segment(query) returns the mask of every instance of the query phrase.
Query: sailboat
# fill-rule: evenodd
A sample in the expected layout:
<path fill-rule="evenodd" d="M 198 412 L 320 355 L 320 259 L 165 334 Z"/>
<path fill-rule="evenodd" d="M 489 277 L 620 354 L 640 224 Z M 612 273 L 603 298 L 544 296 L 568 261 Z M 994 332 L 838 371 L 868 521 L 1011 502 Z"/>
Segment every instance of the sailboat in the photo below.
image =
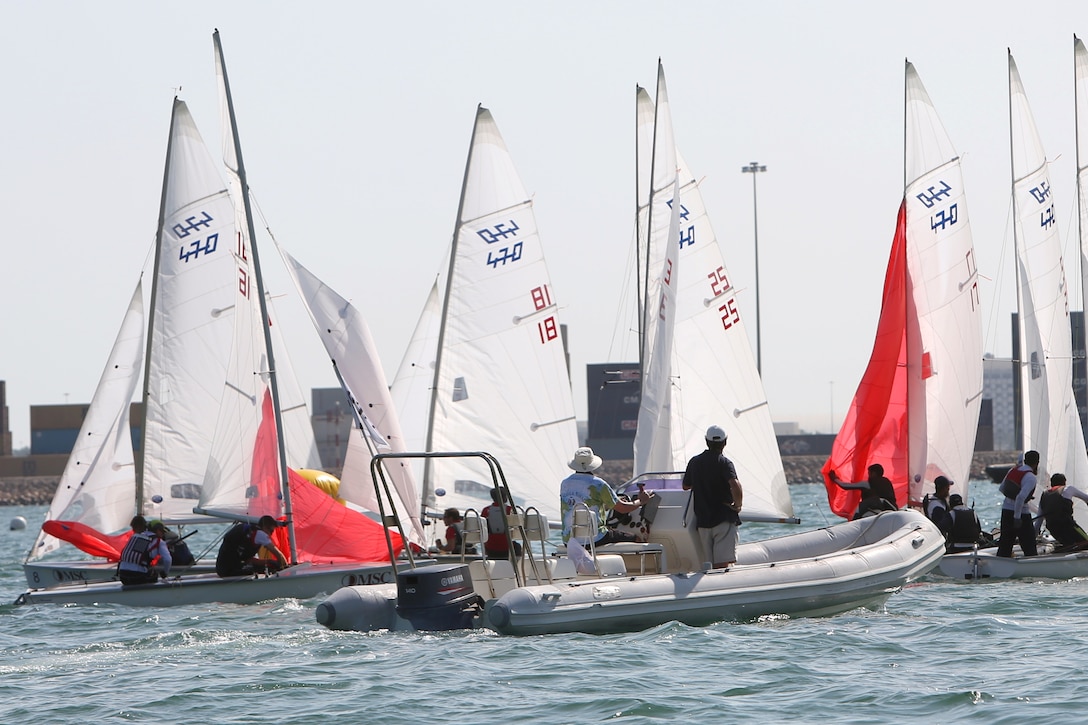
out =
<path fill-rule="evenodd" d="M 335 502 L 288 467 L 286 438 L 300 407 L 281 402 L 271 325 L 254 236 L 248 191 L 218 32 L 213 37 L 226 128 L 225 159 L 234 194 L 225 187 L 184 102 L 174 100 L 162 195 L 155 264 L 157 286 L 152 289 L 151 331 L 145 361 L 144 474 L 136 496 L 166 521 L 179 520 L 167 512 L 187 505 L 189 520 L 255 520 L 266 514 L 282 519 L 292 566 L 271 576 L 220 578 L 212 574 L 174 577 L 159 584 L 125 587 L 116 582 L 28 590 L 16 602 L 113 602 L 138 606 L 160 606 L 209 601 L 244 603 L 279 597 L 308 597 L 350 583 L 389 580 L 391 568 L 382 526 Z"/>
<path fill-rule="evenodd" d="M 953 481 L 952 491 L 965 497 L 981 401 L 983 363 L 977 268 L 964 189 L 960 160 L 912 63 L 906 62 L 905 103 L 904 190 L 885 279 L 882 306 L 872 356 L 823 470 L 831 511 L 846 518 L 852 517 L 861 494 L 838 487 L 828 476 L 833 469 L 845 481 L 865 480 L 868 465 L 880 464 L 895 488 L 898 506 L 919 505 L 924 495 L 933 491 L 933 479 L 943 475 Z"/>
<path fill-rule="evenodd" d="M 671 339 L 666 341 L 645 311 L 655 306 L 642 304 L 643 389 L 635 445 L 635 476 L 652 471 L 683 471 L 689 458 L 705 448 L 705 431 L 710 424 L 722 425 L 728 433 L 727 452 L 745 488 L 745 521 L 796 523 L 767 400 L 749 340 L 737 294 L 702 199 L 699 182 L 675 146 L 663 68 L 659 60 L 656 105 L 644 88 L 636 88 L 636 108 L 641 168 L 651 166 L 650 182 L 639 178 L 639 267 L 652 276 L 641 287 L 643 300 L 659 300 L 666 275 L 680 273 L 672 306 Z M 678 239 L 678 256 L 670 270 L 665 259 L 666 239 Z M 672 214 L 676 214 L 677 230 L 671 230 Z M 651 392 L 664 384 L 666 392 Z"/>
<path fill-rule="evenodd" d="M 1050 473 L 1062 472 L 1074 482 L 1088 473 L 1088 455 L 1073 390 L 1073 362 L 1067 279 L 1056 218 L 1048 163 L 1012 52 L 1008 56 L 1013 215 L 1017 265 L 1019 352 L 1019 383 L 1024 450 L 1035 450 L 1041 453 L 1035 501 L 1048 486 Z M 949 555 L 941 564 L 941 571 L 953 577 L 974 579 L 1020 577 L 1068 578 L 1088 575 L 1088 552 L 1042 555 L 1034 557 L 1000 558 L 990 551 Z M 1083 44 L 1074 35 L 1074 59 L 1077 130 L 1078 201 L 1081 221 L 1084 217 L 1081 180 L 1084 164 L 1082 126 L 1088 102 L 1088 61 Z M 1088 526 L 1088 508 L 1077 500 L 1073 513 L 1080 527 Z M 1083 248 L 1083 221 L 1080 226 Z"/>
<path fill-rule="evenodd" d="M 578 444 L 571 386 L 557 304 L 533 210 L 533 201 L 525 189 L 491 112 L 479 105 L 475 119 L 452 240 L 443 273 L 433 287 L 393 383 L 392 392 L 409 450 L 432 452 L 486 451 L 498 459 L 511 483 L 515 503 L 522 508 L 532 507 L 556 523 L 559 517 L 559 483 L 568 472 L 565 463 Z M 431 518 L 447 507 L 478 510 L 491 503 L 488 474 L 467 458 L 425 458 L 420 471 L 422 511 Z"/>
<path fill-rule="evenodd" d="M 498 567 L 482 582 L 470 566 L 457 573 L 456 595 L 436 606 L 453 610 L 444 621 L 460 626 L 488 627 L 504 634 L 635 631 L 675 620 L 695 627 L 726 619 L 753 619 L 764 615 L 823 616 L 881 603 L 897 589 L 934 568 L 944 551 L 944 537 L 935 525 L 916 511 L 891 512 L 871 519 L 739 545 L 737 565 L 722 571 L 702 562 L 686 520 L 688 492 L 681 490 L 682 473 L 647 470 L 620 489 L 635 494 L 640 484 L 661 498 L 649 537 L 658 550 L 643 547 L 642 556 L 654 557 L 650 573 L 627 571 L 626 556 L 606 553 L 618 545 L 608 545 L 582 552 L 581 547 L 568 547 L 567 556 L 548 561 L 548 581 L 531 583 L 529 567 L 498 574 Z M 649 390 L 652 401 L 644 402 L 639 421 L 641 442 L 636 465 L 642 468 L 673 467 L 671 412 L 679 399 L 672 366 L 685 279 L 699 279 L 701 294 L 707 296 L 705 269 L 695 265 L 712 260 L 719 295 L 710 295 L 715 325 L 722 325 L 721 307 L 729 308 L 733 293 L 716 249 L 687 268 L 684 247 L 716 246 L 694 184 L 684 198 L 672 137 L 664 75 L 659 61 L 653 183 L 643 228 L 651 229 L 647 269 L 661 272 L 643 299 L 653 300 L 647 320 L 652 340 L 646 347 L 644 391 Z M 398 576 L 398 586 L 342 588 L 319 605 L 318 621 L 332 629 L 414 629 L 420 626 L 410 615 L 400 577 L 411 581 L 411 595 L 440 590 L 439 583 L 452 581 L 449 566 L 421 567 Z M 788 517 L 789 497 L 780 500 L 771 493 L 776 479 L 745 481 L 745 512 L 750 501 L 779 520 Z M 458 607 L 473 594 L 486 601 L 483 610 L 472 615 L 468 626 Z M 668 218 L 663 236 L 653 234 L 655 213 Z M 589 574 L 580 574 L 575 561 L 590 556 Z M 640 92 L 639 116 L 644 119 L 649 111 Z M 681 231 L 680 220 L 689 214 L 692 226 Z M 659 242 L 659 265 L 654 265 L 654 242 Z M 642 437 L 644 424 L 651 433 Z"/>

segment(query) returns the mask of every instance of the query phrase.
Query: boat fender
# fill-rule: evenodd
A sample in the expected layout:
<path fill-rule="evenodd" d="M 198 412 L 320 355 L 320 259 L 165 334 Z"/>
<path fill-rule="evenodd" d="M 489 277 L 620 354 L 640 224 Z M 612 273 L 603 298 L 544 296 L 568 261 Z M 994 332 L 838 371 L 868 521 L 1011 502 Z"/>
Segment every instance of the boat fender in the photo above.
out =
<path fill-rule="evenodd" d="M 488 618 L 492 626 L 497 630 L 501 631 L 508 626 L 511 620 L 511 613 L 508 604 L 502 601 L 496 601 L 489 607 Z"/>

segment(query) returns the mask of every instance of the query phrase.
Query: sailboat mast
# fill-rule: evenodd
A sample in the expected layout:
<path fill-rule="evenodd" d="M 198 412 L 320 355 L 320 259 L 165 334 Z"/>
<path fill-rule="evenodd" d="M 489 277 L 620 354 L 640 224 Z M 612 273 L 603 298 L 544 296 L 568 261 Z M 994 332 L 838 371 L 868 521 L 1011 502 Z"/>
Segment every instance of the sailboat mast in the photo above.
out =
<path fill-rule="evenodd" d="M 642 238 L 642 230 L 640 226 L 640 213 L 641 209 L 640 182 L 641 176 L 639 146 L 640 132 L 638 97 L 643 88 L 636 84 L 636 113 L 635 136 L 635 164 L 636 212 L 635 216 L 636 264 L 636 295 L 637 317 L 639 321 L 639 338 L 638 361 L 640 374 L 644 363 L 644 354 L 642 340 L 642 331 L 643 311 L 645 307 L 645 301 L 642 295 L 643 285 L 649 282 L 643 283 L 644 278 L 648 281 L 648 258 L 643 270 L 643 256 L 638 253 Z"/>
<path fill-rule="evenodd" d="M 463 213 L 469 173 L 471 166 L 479 119 L 484 110 L 482 104 L 478 104 L 468 153 L 466 161 L 454 230 L 450 250 L 450 256 L 441 311 L 430 406 L 428 418 L 425 451 L 432 452 L 435 417 L 439 392 L 439 384 L 443 360 L 443 355 L 453 276 L 456 264 L 459 234 L 463 221 Z M 425 513 L 428 500 L 434 491 L 432 458 L 426 458 L 424 465 L 424 472 L 421 497 L 422 509 L 421 513 Z"/>
<path fill-rule="evenodd" d="M 1084 191 L 1082 181 L 1082 172 L 1088 160 L 1081 158 L 1081 148 L 1080 127 L 1081 123 L 1080 110 L 1079 85 L 1077 50 L 1082 44 L 1078 37 L 1074 33 L 1074 120 L 1075 142 L 1076 191 L 1077 203 L 1077 238 L 1080 243 L 1081 252 L 1078 256 L 1083 266 L 1085 260 L 1084 239 L 1085 230 L 1083 226 L 1084 214 L 1083 201 Z M 1085 278 L 1087 270 L 1081 269 L 1082 291 L 1082 324 L 1088 329 L 1088 317 L 1083 316 L 1088 313 L 1088 289 Z"/>
<path fill-rule="evenodd" d="M 147 449 L 147 425 L 146 418 L 149 407 L 150 365 L 152 357 L 153 331 L 158 293 L 158 283 L 163 231 L 165 223 L 167 189 L 173 150 L 174 128 L 179 100 L 175 95 L 172 105 L 171 117 L 160 199 L 160 206 L 156 233 L 152 280 L 148 316 L 143 378 L 142 403 L 144 422 L 141 426 L 140 443 L 140 450 L 135 462 L 135 512 L 144 515 L 143 489 L 144 485 L 144 453 Z"/>
<path fill-rule="evenodd" d="M 297 563 L 297 552 L 290 493 L 279 391 L 270 330 L 270 319 L 267 308 L 267 300 L 260 266 L 247 177 L 245 172 L 235 114 L 228 76 L 218 30 L 214 30 L 213 37 L 215 50 L 220 66 L 237 168 L 236 172 L 240 183 L 242 199 L 252 259 L 268 367 L 269 380 L 277 439 L 278 468 L 288 532 L 291 563 Z"/>
<path fill-rule="evenodd" d="M 1007 48 L 1008 70 L 1010 165 L 1010 191 L 1012 200 L 1014 264 L 1013 263 L 1017 305 L 1017 335 L 1019 342 L 1019 352 L 1014 357 L 1014 363 L 1016 367 L 1014 405 L 1014 438 L 1019 440 L 1019 451 L 1025 451 L 1027 443 L 1023 422 L 1024 412 L 1024 399 L 1026 394 L 1023 354 L 1025 343 L 1025 326 L 1021 306 L 1022 294 L 1020 272 L 1020 257 L 1018 232 L 1018 211 L 1015 185 L 1016 181 L 1015 156 L 1013 135 L 1012 78 L 1014 63 L 1010 48 Z"/>

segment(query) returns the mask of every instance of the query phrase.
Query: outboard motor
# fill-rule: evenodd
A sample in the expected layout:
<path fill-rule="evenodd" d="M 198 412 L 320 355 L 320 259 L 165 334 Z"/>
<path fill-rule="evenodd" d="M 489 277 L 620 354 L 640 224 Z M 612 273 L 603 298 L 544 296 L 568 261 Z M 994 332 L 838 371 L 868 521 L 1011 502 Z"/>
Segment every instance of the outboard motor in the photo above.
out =
<path fill-rule="evenodd" d="M 397 601 L 396 612 L 402 618 L 410 622 L 416 631 L 440 631 L 471 628 L 473 618 L 479 611 L 482 603 L 479 597 L 475 594 L 468 566 L 463 563 L 440 564 L 401 571 L 397 576 Z"/>

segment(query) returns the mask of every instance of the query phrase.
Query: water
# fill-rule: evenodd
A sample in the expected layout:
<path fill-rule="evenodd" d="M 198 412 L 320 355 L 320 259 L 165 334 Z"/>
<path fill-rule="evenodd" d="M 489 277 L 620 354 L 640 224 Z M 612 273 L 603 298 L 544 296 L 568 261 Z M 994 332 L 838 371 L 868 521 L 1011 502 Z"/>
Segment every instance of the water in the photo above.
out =
<path fill-rule="evenodd" d="M 315 623 L 314 610 L 319 600 L 281 600 L 253 606 L 209 605 L 150 610 L 115 607 L 0 606 L 0 723 L 173 722 L 239 723 L 255 721 L 293 723 L 417 723 L 425 719 L 475 723 L 656 723 L 660 722 L 1019 723 L 1027 719 L 1078 722 L 1088 697 L 1082 653 L 1088 650 L 1088 580 L 958 582 L 933 574 L 890 598 L 881 611 L 859 610 L 830 618 L 719 624 L 699 629 L 671 623 L 640 633 L 602 636 L 572 635 L 508 638 L 485 631 L 432 634 L 332 632 Z M 0 602 L 11 602 L 25 588 L 20 564 L 45 507 L 0 507 Z M 831 523 L 822 486 L 791 487 L 805 529 Z M 985 528 L 997 525 L 999 500 L 996 486 L 980 481 L 971 486 Z M 773 535 L 775 527 L 748 525 L 741 529 L 745 541 Z M 8 531 L 6 523 L 19 514 L 32 523 L 26 531 Z"/>

